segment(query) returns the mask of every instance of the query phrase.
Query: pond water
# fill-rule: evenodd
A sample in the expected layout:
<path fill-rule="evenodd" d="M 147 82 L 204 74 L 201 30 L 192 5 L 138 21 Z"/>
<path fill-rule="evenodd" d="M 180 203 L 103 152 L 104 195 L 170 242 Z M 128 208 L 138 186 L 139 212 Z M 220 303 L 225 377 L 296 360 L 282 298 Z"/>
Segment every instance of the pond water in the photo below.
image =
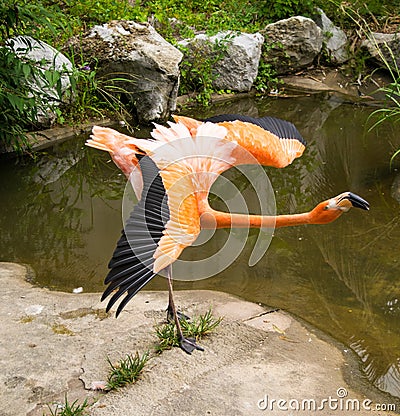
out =
<path fill-rule="evenodd" d="M 176 282 L 176 289 L 208 289 L 225 291 L 249 300 L 286 310 L 302 318 L 343 343 L 360 357 L 360 364 L 366 376 L 376 387 L 400 398 L 400 233 L 399 218 L 400 186 L 399 159 L 389 166 L 390 157 L 400 146 L 400 135 L 395 125 L 388 123 L 368 134 L 365 127 L 372 108 L 346 103 L 332 96 L 317 96 L 285 99 L 247 99 L 219 105 L 200 113 L 187 114 L 199 118 L 221 113 L 238 113 L 256 116 L 271 115 L 293 121 L 308 143 L 305 154 L 284 170 L 265 168 L 275 193 L 278 214 L 307 211 L 323 200 L 350 189 L 370 202 L 370 212 L 353 209 L 333 224 L 321 226 L 304 226 L 276 230 L 267 254 L 253 267 L 247 266 L 252 244 L 247 245 L 233 265 L 214 277 L 198 281 Z M 102 291 L 108 262 L 121 231 L 121 200 L 125 186 L 125 179 L 105 153 L 83 146 L 85 137 L 56 146 L 41 154 L 36 161 L 0 161 L 0 230 L 0 260 L 30 264 L 35 271 L 38 285 L 69 292 L 81 285 L 85 291 Z M 157 277 L 148 285 L 148 289 L 166 289 L 165 278 Z M 249 241 L 253 241 L 258 231 L 251 231 Z"/>

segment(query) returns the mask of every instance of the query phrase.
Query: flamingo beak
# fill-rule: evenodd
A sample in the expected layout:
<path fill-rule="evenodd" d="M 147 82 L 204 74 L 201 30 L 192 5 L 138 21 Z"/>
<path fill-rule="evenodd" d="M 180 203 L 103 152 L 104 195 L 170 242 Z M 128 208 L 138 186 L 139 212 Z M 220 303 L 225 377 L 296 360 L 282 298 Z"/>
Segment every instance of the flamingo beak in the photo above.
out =
<path fill-rule="evenodd" d="M 359 196 L 350 192 L 348 194 L 348 199 L 351 203 L 353 207 L 359 208 L 365 210 L 369 210 L 369 206 L 370 206 L 368 202 Z"/>
<path fill-rule="evenodd" d="M 347 212 L 351 207 L 354 207 L 359 208 L 365 210 L 369 210 L 369 203 L 365 200 L 359 196 L 353 193 L 349 192 L 345 192 L 345 193 L 339 195 L 335 198 L 334 199 L 334 204 L 337 206 L 335 207 Z"/>

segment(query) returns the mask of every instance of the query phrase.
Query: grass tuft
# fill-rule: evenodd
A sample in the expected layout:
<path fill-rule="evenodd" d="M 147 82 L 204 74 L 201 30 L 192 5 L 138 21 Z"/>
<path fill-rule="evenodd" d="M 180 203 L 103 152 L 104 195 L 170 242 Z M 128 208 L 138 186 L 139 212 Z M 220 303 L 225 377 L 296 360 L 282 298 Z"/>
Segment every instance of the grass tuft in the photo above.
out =
<path fill-rule="evenodd" d="M 193 319 L 193 321 L 190 321 L 183 318 L 180 321 L 183 333 L 185 337 L 194 338 L 198 340 L 207 335 L 217 327 L 221 322 L 223 318 L 222 317 L 216 318 L 213 316 L 211 308 L 205 314 Z M 155 326 L 156 334 L 160 342 L 156 346 L 156 352 L 160 353 L 165 350 L 179 345 L 179 342 L 175 323 L 167 323 Z"/>
<path fill-rule="evenodd" d="M 145 365 L 150 357 L 149 352 L 145 352 L 141 357 L 137 351 L 135 355 L 129 354 L 124 358 L 123 358 L 115 365 L 112 363 L 109 357 L 106 358 L 111 368 L 111 370 L 107 380 L 107 385 L 106 390 L 112 390 L 117 389 L 126 385 L 136 382 L 140 376 L 143 370 Z"/>
<path fill-rule="evenodd" d="M 57 405 L 53 411 L 48 405 L 50 412 L 50 416 L 88 416 L 89 414 L 86 409 L 90 406 L 86 398 L 82 404 L 79 404 L 77 399 L 71 405 L 68 401 L 67 396 L 65 396 L 65 405 Z M 42 415 L 45 416 L 45 414 Z"/>

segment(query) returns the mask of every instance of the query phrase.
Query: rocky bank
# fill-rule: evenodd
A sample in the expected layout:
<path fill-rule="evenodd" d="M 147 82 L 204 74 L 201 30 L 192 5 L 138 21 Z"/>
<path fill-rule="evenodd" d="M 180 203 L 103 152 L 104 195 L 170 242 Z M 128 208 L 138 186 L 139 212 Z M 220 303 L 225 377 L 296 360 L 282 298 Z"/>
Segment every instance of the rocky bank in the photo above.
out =
<path fill-rule="evenodd" d="M 48 415 L 68 397 L 68 402 L 88 400 L 91 405 L 88 411 L 92 416 L 189 415 L 310 415 L 316 412 L 320 415 L 395 415 L 396 411 L 381 411 L 377 408 L 400 407 L 392 398 L 381 394 L 365 382 L 358 370 L 355 358 L 350 351 L 285 312 L 272 310 L 265 306 L 251 303 L 221 292 L 203 291 L 184 291 L 176 293 L 176 300 L 181 309 L 192 316 L 203 313 L 211 307 L 215 316 L 222 316 L 223 320 L 218 329 L 200 342 L 206 351 L 188 355 L 178 348 L 166 351 L 159 355 L 153 353 L 139 381 L 118 391 L 106 393 L 91 390 L 94 382 L 106 379 L 109 369 L 108 356 L 113 363 L 130 353 L 152 351 L 156 341 L 154 325 L 164 321 L 167 292 L 140 292 L 118 319 L 105 313 L 98 294 L 74 294 L 55 292 L 33 286 L 26 280 L 31 272 L 25 266 L 10 263 L 0 263 L 1 300 L 0 310 L 2 371 L 0 375 L 0 416 L 37 416 Z"/>

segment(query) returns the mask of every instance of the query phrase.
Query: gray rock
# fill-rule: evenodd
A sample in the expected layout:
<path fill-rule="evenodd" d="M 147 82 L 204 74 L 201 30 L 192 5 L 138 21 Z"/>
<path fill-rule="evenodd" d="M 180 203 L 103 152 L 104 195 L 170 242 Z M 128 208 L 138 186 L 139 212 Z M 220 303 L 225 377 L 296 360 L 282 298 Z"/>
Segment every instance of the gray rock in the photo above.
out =
<path fill-rule="evenodd" d="M 72 72 L 73 66 L 70 60 L 61 53 L 43 41 L 36 40 L 28 36 L 19 36 L 9 39 L 6 43 L 7 47 L 10 49 L 22 60 L 26 59 L 37 63 L 37 67 L 44 73 L 46 71 L 57 71 L 61 73 L 61 88 L 62 96 L 60 97 L 58 93 L 56 87 L 50 87 L 43 77 L 43 79 L 32 79 L 30 86 L 36 95 L 41 95 L 43 103 L 38 108 L 38 122 L 43 125 L 47 126 L 53 123 L 56 117 L 54 110 L 60 103 L 60 98 L 68 101 L 69 96 L 64 93 L 69 89 L 71 85 L 69 76 Z"/>
<path fill-rule="evenodd" d="M 214 78 L 213 83 L 214 88 L 218 89 L 245 92 L 250 90 L 257 75 L 262 45 L 265 38 L 259 33 L 252 34 L 231 32 L 221 32 L 213 36 L 201 34 L 192 39 L 178 42 L 187 48 L 186 60 L 196 59 L 200 56 L 204 59 L 212 58 L 212 69 Z M 211 54 L 218 54 L 219 58 L 213 59 Z"/>
<path fill-rule="evenodd" d="M 362 43 L 360 47 L 367 50 L 371 56 L 377 62 L 385 67 L 389 66 L 392 70 L 396 71 L 400 66 L 400 36 L 396 33 L 392 34 L 378 33 L 371 33 Z"/>
<path fill-rule="evenodd" d="M 266 26 L 262 33 L 265 37 L 266 51 L 263 57 L 267 62 L 273 65 L 279 74 L 284 74 L 294 72 L 310 65 L 322 49 L 323 37 L 322 31 L 313 20 L 302 16 L 297 16 L 282 20 Z"/>
<path fill-rule="evenodd" d="M 321 29 L 323 33 L 325 47 L 330 59 L 333 64 L 341 64 L 345 62 L 349 59 L 348 46 L 348 40 L 347 36 L 344 31 L 334 25 L 332 21 L 325 14 L 322 9 L 318 9 L 319 14 L 313 19 Z"/>
<path fill-rule="evenodd" d="M 160 36 L 150 24 L 139 24 L 132 21 L 122 21 L 113 21 L 100 26 L 95 26 L 82 36 L 71 39 L 68 44 L 78 53 L 83 54 L 84 58 L 89 61 L 95 56 L 98 61 L 98 75 L 107 79 L 118 78 L 124 78 L 128 81 L 119 81 L 118 86 L 124 90 L 128 98 L 133 101 L 139 121 L 146 122 L 167 118 L 170 112 L 175 110 L 179 81 L 179 64 L 182 58 L 182 53 Z"/>

